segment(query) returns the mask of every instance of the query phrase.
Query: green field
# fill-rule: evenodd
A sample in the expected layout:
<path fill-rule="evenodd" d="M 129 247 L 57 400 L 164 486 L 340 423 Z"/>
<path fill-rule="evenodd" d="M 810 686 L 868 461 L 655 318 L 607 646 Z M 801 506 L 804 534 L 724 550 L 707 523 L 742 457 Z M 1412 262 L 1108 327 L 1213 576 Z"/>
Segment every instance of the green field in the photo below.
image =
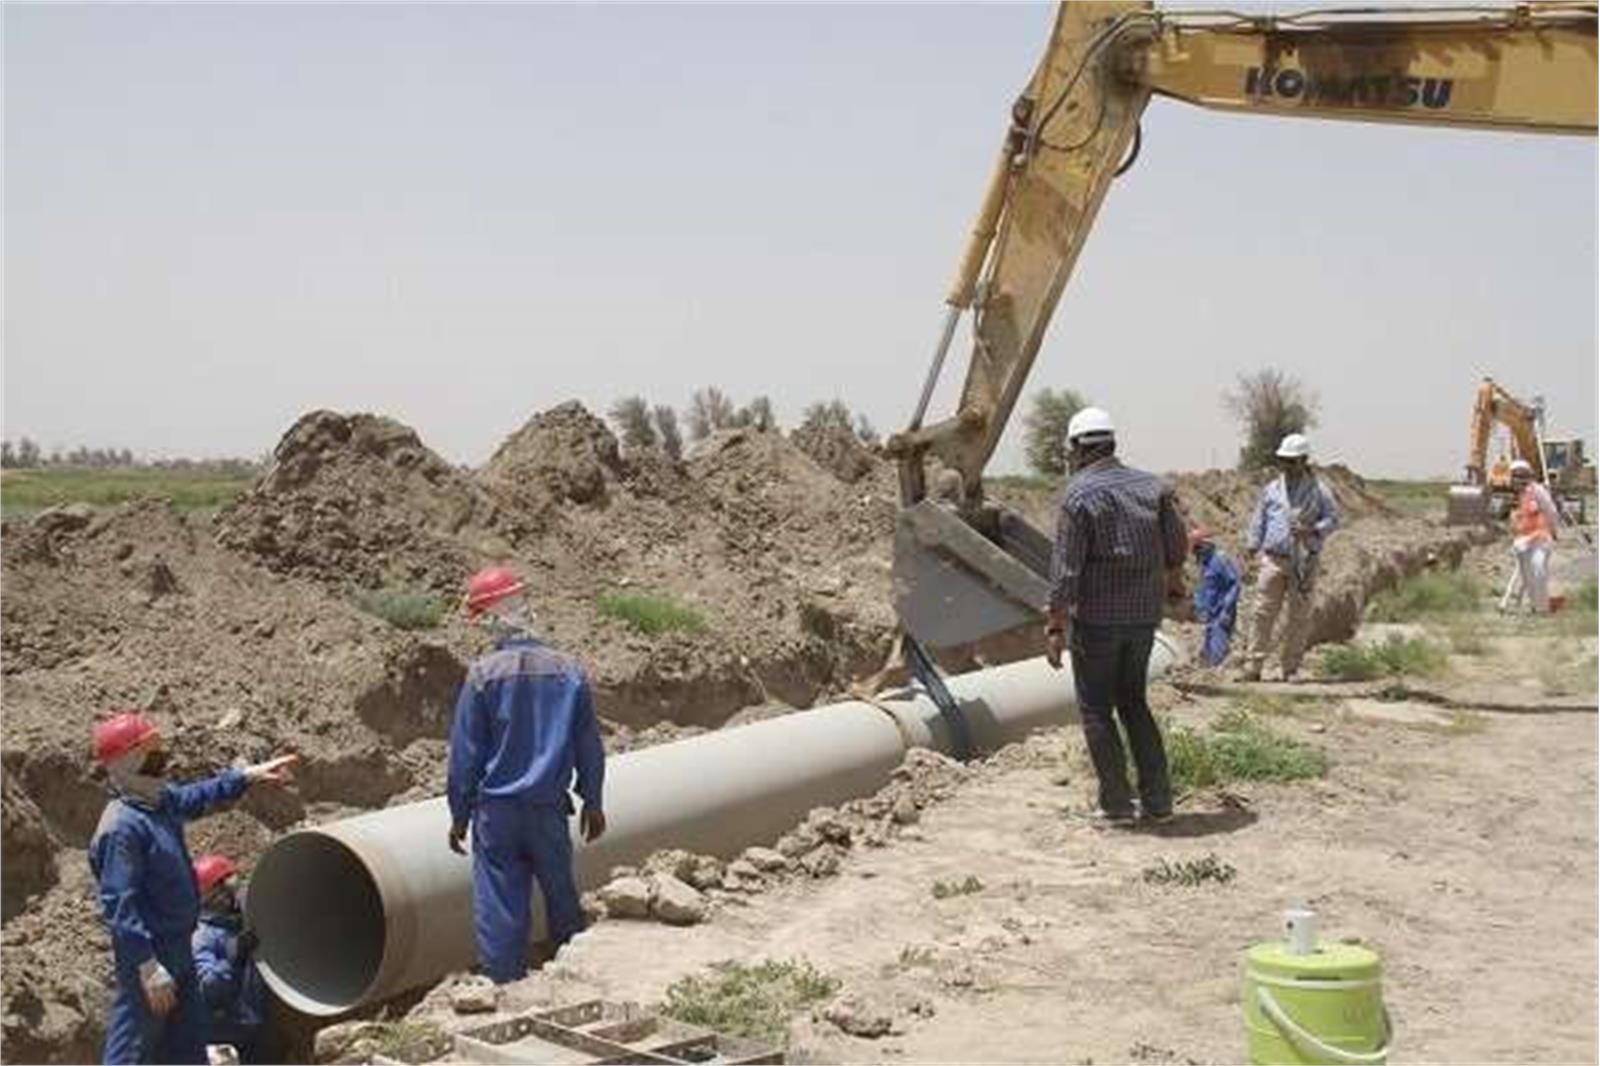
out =
<path fill-rule="evenodd" d="M 0 477 L 0 512 L 7 516 L 28 515 L 59 504 L 84 503 L 94 506 L 113 506 L 146 497 L 166 497 L 181 511 L 208 511 L 217 509 L 250 487 L 254 478 L 247 475 L 227 475 L 211 472 L 140 468 L 104 470 L 65 468 L 6 470 Z"/>
<path fill-rule="evenodd" d="M 1367 489 L 1397 511 L 1405 515 L 1422 517 L 1431 516 L 1444 517 L 1450 482 L 1426 480 L 1393 480 L 1371 479 L 1366 482 Z"/>

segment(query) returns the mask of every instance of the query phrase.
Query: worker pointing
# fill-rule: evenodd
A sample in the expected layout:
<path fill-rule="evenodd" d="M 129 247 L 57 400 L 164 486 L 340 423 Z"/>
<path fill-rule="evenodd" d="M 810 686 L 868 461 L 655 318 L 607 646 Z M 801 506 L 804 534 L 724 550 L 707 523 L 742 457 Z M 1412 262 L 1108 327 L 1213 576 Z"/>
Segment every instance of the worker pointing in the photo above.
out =
<path fill-rule="evenodd" d="M 451 738 L 448 788 L 450 848 L 459 853 L 471 827 L 475 928 L 481 970 L 498 984 L 525 976 L 531 929 L 532 887 L 536 881 L 544 900 L 549 940 L 558 948 L 583 928 L 584 922 L 574 876 L 568 821 L 574 775 L 583 805 L 579 823 L 585 840 L 596 841 L 606 830 L 602 799 L 604 754 L 588 681 L 579 663 L 536 639 L 536 620 L 527 600 L 525 583 L 510 569 L 492 566 L 471 578 L 466 601 L 467 614 L 495 638 L 496 649 L 473 663 L 460 690 Z"/>
<path fill-rule="evenodd" d="M 90 867 L 96 879 L 105 922 L 110 929 L 117 983 L 104 1051 L 106 1063 L 205 1063 L 207 1016 L 190 948 L 200 912 L 201 900 L 182 825 L 236 799 L 254 782 L 285 783 L 295 756 L 288 755 L 189 784 L 168 784 L 164 776 L 167 759 L 158 727 L 142 713 L 122 711 L 94 728 L 94 755 L 109 776 L 112 795 L 88 846 Z"/>

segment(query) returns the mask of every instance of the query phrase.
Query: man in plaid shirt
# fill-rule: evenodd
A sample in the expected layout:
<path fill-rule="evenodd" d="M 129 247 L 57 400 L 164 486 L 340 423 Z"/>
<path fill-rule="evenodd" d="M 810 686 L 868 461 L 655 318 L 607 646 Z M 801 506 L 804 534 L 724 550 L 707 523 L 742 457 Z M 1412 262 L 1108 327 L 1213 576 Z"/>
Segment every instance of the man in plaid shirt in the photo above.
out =
<path fill-rule="evenodd" d="M 1082 726 L 1099 781 L 1099 819 L 1106 824 L 1126 824 L 1135 817 L 1124 752 L 1112 715 L 1114 707 L 1132 747 L 1143 818 L 1159 823 L 1171 819 L 1172 797 L 1163 740 L 1148 705 L 1146 693 L 1148 663 L 1166 599 L 1182 595 L 1181 573 L 1187 553 L 1187 532 L 1171 487 L 1152 474 L 1126 467 L 1116 459 L 1114 428 L 1109 414 L 1097 408 L 1086 408 L 1072 418 L 1067 432 L 1070 476 L 1062 501 L 1052 562 L 1052 589 L 1046 634 L 1048 662 L 1059 669 L 1063 650 L 1070 650 Z"/>

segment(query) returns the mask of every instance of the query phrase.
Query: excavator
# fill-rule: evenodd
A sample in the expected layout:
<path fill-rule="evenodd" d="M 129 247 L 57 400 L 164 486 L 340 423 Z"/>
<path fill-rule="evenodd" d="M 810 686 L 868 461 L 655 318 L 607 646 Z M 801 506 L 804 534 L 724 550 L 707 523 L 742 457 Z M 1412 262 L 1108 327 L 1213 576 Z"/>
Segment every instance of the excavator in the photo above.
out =
<path fill-rule="evenodd" d="M 1136 0 L 1061 3 L 1044 56 L 1011 111 L 980 209 L 947 294 L 935 352 L 908 426 L 885 443 L 898 465 L 900 496 L 894 559 L 895 603 L 914 673 L 939 695 L 929 650 L 964 646 L 1036 621 L 1047 607 L 1050 540 L 1019 515 L 984 498 L 981 475 L 1008 422 L 1101 203 L 1116 177 L 1133 165 L 1140 151 L 1142 114 L 1155 96 L 1242 114 L 1581 135 L 1596 134 L 1596 3 L 1539 2 L 1504 6 L 1414 7 L 1395 5 L 1271 14 L 1258 10 L 1165 11 Z M 924 421 L 962 315 L 970 313 L 973 342 L 957 409 L 947 418 Z M 928 496 L 930 464 L 937 464 L 936 494 Z"/>
<path fill-rule="evenodd" d="M 1545 483 L 1566 514 L 1574 514 L 1579 525 L 1586 520 L 1587 497 L 1595 492 L 1594 465 L 1584 460 L 1582 439 L 1547 439 L 1544 434 L 1545 414 L 1543 400 L 1523 401 L 1486 376 L 1475 392 L 1465 483 L 1450 487 L 1447 503 L 1448 524 L 1471 524 L 1483 522 L 1490 516 L 1503 517 L 1511 505 L 1513 493 L 1508 460 L 1503 459 L 1493 466 L 1486 465 L 1489 443 L 1494 426 L 1505 426 L 1513 441 L 1516 457 L 1531 464 L 1535 478 Z"/>

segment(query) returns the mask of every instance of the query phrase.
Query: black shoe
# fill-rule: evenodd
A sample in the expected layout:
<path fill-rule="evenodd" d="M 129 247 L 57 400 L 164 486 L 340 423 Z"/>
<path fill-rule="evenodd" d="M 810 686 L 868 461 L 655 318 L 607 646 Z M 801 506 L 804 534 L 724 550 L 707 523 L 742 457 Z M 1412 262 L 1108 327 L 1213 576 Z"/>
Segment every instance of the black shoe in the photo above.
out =
<path fill-rule="evenodd" d="M 1132 810 L 1108 811 L 1101 809 L 1096 809 L 1087 816 L 1091 825 L 1100 829 L 1125 828 L 1131 826 L 1135 823 L 1135 815 Z"/>

